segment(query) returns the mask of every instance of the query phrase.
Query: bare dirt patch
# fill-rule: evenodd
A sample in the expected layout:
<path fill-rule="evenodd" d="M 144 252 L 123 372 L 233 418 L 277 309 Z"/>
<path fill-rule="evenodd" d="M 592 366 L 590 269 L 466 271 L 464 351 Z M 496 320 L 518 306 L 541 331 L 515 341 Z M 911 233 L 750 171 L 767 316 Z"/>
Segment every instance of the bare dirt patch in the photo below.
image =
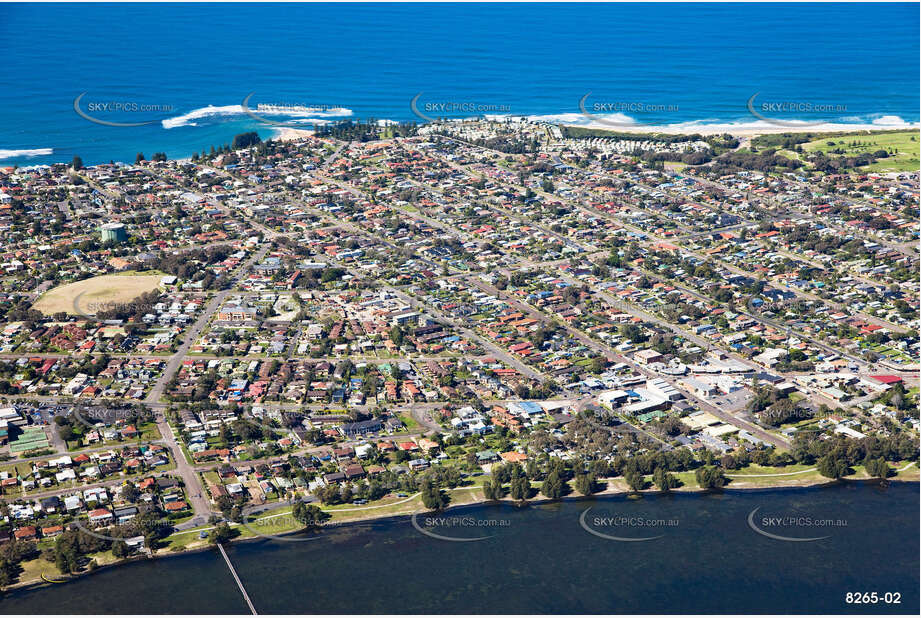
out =
<path fill-rule="evenodd" d="M 159 287 L 161 275 L 128 273 L 104 275 L 60 286 L 44 293 L 32 307 L 48 316 L 58 312 L 65 312 L 72 315 L 92 315 L 101 309 L 109 308 L 118 303 L 127 303 L 144 293 L 152 291 Z"/>

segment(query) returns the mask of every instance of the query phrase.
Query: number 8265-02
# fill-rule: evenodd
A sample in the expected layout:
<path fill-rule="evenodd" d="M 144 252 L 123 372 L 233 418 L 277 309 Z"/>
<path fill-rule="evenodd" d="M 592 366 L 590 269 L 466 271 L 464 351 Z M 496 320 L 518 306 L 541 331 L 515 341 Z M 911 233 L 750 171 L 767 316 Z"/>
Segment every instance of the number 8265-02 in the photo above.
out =
<path fill-rule="evenodd" d="M 901 601 L 901 594 L 897 592 L 887 592 L 883 593 L 871 592 L 848 592 L 845 596 L 846 603 L 851 604 L 876 604 L 880 603 L 891 604 L 899 604 Z"/>

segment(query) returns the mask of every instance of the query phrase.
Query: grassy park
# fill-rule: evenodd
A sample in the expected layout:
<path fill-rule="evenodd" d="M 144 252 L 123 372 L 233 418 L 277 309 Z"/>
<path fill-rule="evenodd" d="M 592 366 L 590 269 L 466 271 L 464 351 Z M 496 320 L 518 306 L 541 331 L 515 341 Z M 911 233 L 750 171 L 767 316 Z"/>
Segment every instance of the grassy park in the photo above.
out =
<path fill-rule="evenodd" d="M 876 163 L 860 168 L 863 171 L 885 172 L 896 171 L 911 171 L 919 169 L 919 132 L 910 130 L 875 133 L 860 133 L 820 138 L 803 144 L 804 151 L 813 152 L 820 152 L 834 156 L 852 156 L 873 153 L 880 150 L 885 150 L 890 153 L 890 157 L 878 159 Z"/>

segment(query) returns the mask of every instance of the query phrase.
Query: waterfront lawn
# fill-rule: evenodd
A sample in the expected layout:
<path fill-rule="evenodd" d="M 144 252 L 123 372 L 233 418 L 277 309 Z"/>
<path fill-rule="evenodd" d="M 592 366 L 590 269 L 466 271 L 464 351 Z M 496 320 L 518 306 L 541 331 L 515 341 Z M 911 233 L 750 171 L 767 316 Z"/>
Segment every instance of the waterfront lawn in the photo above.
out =
<path fill-rule="evenodd" d="M 760 466 L 753 464 L 727 474 L 730 478 L 729 488 L 798 486 L 830 482 L 828 478 L 821 476 L 813 466 L 798 464 L 781 467 Z M 426 510 L 418 493 L 403 499 L 391 494 L 380 500 L 361 506 L 348 504 L 320 507 L 332 516 L 327 522 L 345 522 L 410 514 Z M 299 530 L 302 526 L 290 516 L 291 506 L 283 506 L 259 514 L 250 520 L 247 527 L 234 522 L 229 524 L 240 532 L 239 538 L 251 538 L 263 534 L 282 534 Z M 210 530 L 212 525 L 171 534 L 162 550 L 175 552 L 207 545 L 207 540 L 198 538 L 202 530 Z M 483 501 L 482 484 L 487 476 L 472 478 L 474 484 L 445 490 L 450 497 L 449 506 L 460 505 Z M 890 479 L 918 481 L 920 471 L 916 462 L 903 471 L 908 462 L 890 462 L 890 467 L 897 471 Z M 694 471 L 674 473 L 682 484 L 676 491 L 693 491 L 698 489 Z M 610 492 L 628 492 L 629 488 L 621 477 L 598 480 Z M 846 478 L 850 480 L 864 480 L 870 478 L 861 465 L 854 466 L 854 473 Z M 541 499 L 539 482 L 531 482 L 534 493 L 532 499 Z M 647 490 L 655 491 L 651 475 L 646 476 Z"/>
<path fill-rule="evenodd" d="M 42 573 L 45 573 L 48 577 L 53 579 L 60 573 L 54 563 L 40 557 L 32 560 L 22 562 L 21 566 L 23 570 L 19 575 L 17 581 L 19 583 L 25 583 L 35 581 L 40 581 Z"/>
<path fill-rule="evenodd" d="M 168 552 L 172 552 L 181 551 L 205 544 L 207 544 L 207 539 L 199 539 L 200 532 L 205 528 L 196 529 L 174 533 L 165 539 L 161 551 Z M 209 525 L 207 529 L 212 528 Z"/>
<path fill-rule="evenodd" d="M 293 532 L 301 528 L 303 526 L 292 517 L 290 508 L 278 510 L 274 515 L 271 514 L 261 513 L 256 517 L 247 521 L 247 526 L 240 525 L 238 529 L 242 538 L 257 536 L 257 534 L 270 534 L 274 535 Z"/>
<path fill-rule="evenodd" d="M 42 574 L 51 579 L 68 579 L 67 575 L 61 573 L 55 564 L 39 556 L 38 558 L 21 563 L 22 570 L 17 579 L 17 584 L 24 584 L 43 581 Z M 98 566 L 103 566 L 116 562 L 121 559 L 115 557 L 110 550 L 86 556 L 90 561 L 95 560 Z"/>
<path fill-rule="evenodd" d="M 899 462 L 893 465 L 893 466 L 897 471 L 895 475 L 889 478 L 896 478 L 905 481 L 913 481 L 917 482 L 921 477 L 921 469 L 916 461 L 912 465 L 908 466 L 908 462 Z M 902 468 L 907 468 L 903 470 Z"/>
<path fill-rule="evenodd" d="M 727 488 L 743 488 L 753 486 L 771 487 L 792 486 L 831 482 L 832 480 L 820 474 L 814 465 L 797 464 L 781 467 L 766 467 L 753 464 L 739 470 L 726 472 L 729 482 Z M 899 472 L 909 462 L 888 462 L 894 472 L 890 479 L 909 480 L 918 480 L 920 471 L 916 463 Z M 683 488 L 695 490 L 698 486 L 694 471 L 674 473 L 684 484 Z M 853 473 L 844 479 L 848 480 L 868 480 L 872 478 L 866 472 L 863 465 L 852 466 Z M 646 479 L 651 485 L 651 475 Z"/>
<path fill-rule="evenodd" d="M 331 521 L 338 522 L 399 515 L 407 515 L 417 512 L 427 511 L 422 502 L 421 495 L 414 495 L 409 498 L 385 498 L 381 501 L 358 507 L 351 505 L 339 505 L 332 507 L 324 507 L 324 510 L 332 515 Z M 444 490 L 450 498 L 448 506 L 452 506 L 482 500 L 481 486 L 479 484 Z"/>
<path fill-rule="evenodd" d="M 361 506 L 348 504 L 320 507 L 332 516 L 329 522 L 343 522 L 398 515 L 407 515 L 417 511 L 425 510 L 419 495 L 413 495 L 407 498 L 390 495 L 380 500 Z M 263 534 L 280 534 L 297 531 L 303 526 L 292 519 L 290 506 L 284 506 L 260 513 L 249 519 L 246 526 L 236 523 L 229 524 L 241 533 L 238 538 L 251 538 Z M 212 525 L 171 534 L 166 540 L 165 551 L 177 551 L 207 544 L 207 540 L 200 539 L 199 535 L 202 530 L 209 530 Z M 452 499 L 451 504 L 464 503 L 481 498 L 481 494 L 475 493 L 480 489 L 478 485 L 448 491 Z"/>
<path fill-rule="evenodd" d="M 411 494 L 405 498 L 390 495 L 379 500 L 363 505 L 344 504 L 320 507 L 326 512 L 333 516 L 330 521 L 344 521 L 372 517 L 379 517 L 403 513 L 410 513 L 423 507 L 420 495 Z"/>
<path fill-rule="evenodd" d="M 752 463 L 737 470 L 730 470 L 725 474 L 738 477 L 742 477 L 748 475 L 769 475 L 785 474 L 807 470 L 815 467 L 815 465 L 797 464 L 793 464 L 785 466 L 762 466 Z"/>

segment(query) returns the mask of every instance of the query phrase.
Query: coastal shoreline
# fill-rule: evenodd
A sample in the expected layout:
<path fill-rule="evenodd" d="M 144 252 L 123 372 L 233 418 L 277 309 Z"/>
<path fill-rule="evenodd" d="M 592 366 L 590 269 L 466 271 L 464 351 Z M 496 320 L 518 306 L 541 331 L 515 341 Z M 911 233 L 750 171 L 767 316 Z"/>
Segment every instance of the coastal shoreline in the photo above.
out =
<path fill-rule="evenodd" d="M 497 500 L 474 499 L 452 503 L 437 513 L 441 515 L 482 506 L 506 506 L 520 509 L 557 503 L 571 503 L 595 501 L 599 498 L 613 500 L 618 498 L 639 499 L 645 496 L 721 494 L 725 495 L 782 491 L 808 491 L 848 484 L 875 485 L 898 483 L 918 483 L 920 479 L 872 479 L 811 479 L 807 481 L 772 485 L 725 487 L 714 489 L 705 489 L 695 486 L 683 486 L 667 491 L 658 490 L 653 487 L 635 491 L 610 483 L 623 477 L 599 479 L 609 485 L 605 489 L 590 495 L 567 495 L 558 499 L 540 498 L 517 501 L 507 497 Z M 135 556 L 99 566 L 93 570 L 67 576 L 65 581 L 58 583 L 47 582 L 41 579 L 19 582 L 8 587 L 0 593 L 0 600 L 4 592 L 39 590 L 50 586 L 66 584 L 117 567 L 137 562 L 165 559 L 215 550 L 216 546 L 206 544 L 175 551 L 165 551 L 145 556 Z M 333 521 L 319 526 L 318 531 L 325 528 L 344 529 L 359 525 L 411 517 L 416 514 L 437 512 L 425 510 L 408 510 L 404 512 L 379 515 L 371 513 L 342 521 Z M 273 537 L 285 537 L 302 534 L 304 530 L 292 530 L 231 540 L 228 545 L 274 540 Z M 918 466 L 918 462 L 911 462 L 901 470 L 914 466 Z M 468 490 L 473 488 L 467 486 L 448 491 Z M 250 528 L 238 523 L 235 527 Z"/>
<path fill-rule="evenodd" d="M 671 135 L 685 135 L 698 134 L 706 136 L 728 134 L 739 137 L 752 138 L 760 135 L 790 133 L 825 133 L 891 131 L 905 131 L 910 130 L 921 131 L 921 123 L 904 122 L 889 124 L 855 123 L 843 123 L 825 122 L 816 124 L 804 123 L 800 126 L 797 121 L 790 121 L 791 126 L 759 121 L 733 123 L 697 124 L 692 122 L 660 125 L 651 125 L 605 122 L 603 118 L 598 118 L 587 123 L 559 122 L 560 126 L 585 129 L 605 130 L 613 132 L 649 134 L 657 133 Z"/>
<path fill-rule="evenodd" d="M 898 131 L 921 131 L 921 122 L 901 122 L 889 124 L 821 122 L 817 124 L 790 122 L 791 126 L 759 121 L 724 122 L 711 124 L 699 124 L 695 121 L 658 125 L 649 125 L 615 121 L 606 121 L 600 114 L 587 122 L 577 122 L 586 119 L 584 115 L 568 113 L 556 115 L 498 115 L 489 117 L 492 121 L 503 122 L 516 118 L 523 118 L 535 122 L 544 122 L 562 127 L 603 131 L 628 134 L 693 135 L 709 136 L 728 134 L 745 139 L 772 134 L 813 134 L 864 133 Z M 23 148 L 19 149 L 0 149 L 0 167 L 19 167 L 26 168 L 69 164 L 69 160 L 61 159 L 51 162 L 32 162 L 27 159 L 53 155 L 55 148 Z M 267 141 L 291 142 L 314 137 L 317 131 L 287 127 L 277 127 L 268 129 L 272 132 Z M 448 122 L 461 124 L 480 120 L 481 116 L 451 118 Z M 178 161 L 191 161 L 189 154 L 173 158 Z M 133 165 L 131 161 L 118 161 L 127 165 Z M 423 126 L 432 123 L 422 122 Z"/>
<path fill-rule="evenodd" d="M 295 129 L 287 127 L 282 128 L 276 128 L 272 130 L 276 132 L 268 140 L 285 142 L 290 141 L 295 141 L 311 137 L 315 134 L 315 131 L 303 129 Z"/>

